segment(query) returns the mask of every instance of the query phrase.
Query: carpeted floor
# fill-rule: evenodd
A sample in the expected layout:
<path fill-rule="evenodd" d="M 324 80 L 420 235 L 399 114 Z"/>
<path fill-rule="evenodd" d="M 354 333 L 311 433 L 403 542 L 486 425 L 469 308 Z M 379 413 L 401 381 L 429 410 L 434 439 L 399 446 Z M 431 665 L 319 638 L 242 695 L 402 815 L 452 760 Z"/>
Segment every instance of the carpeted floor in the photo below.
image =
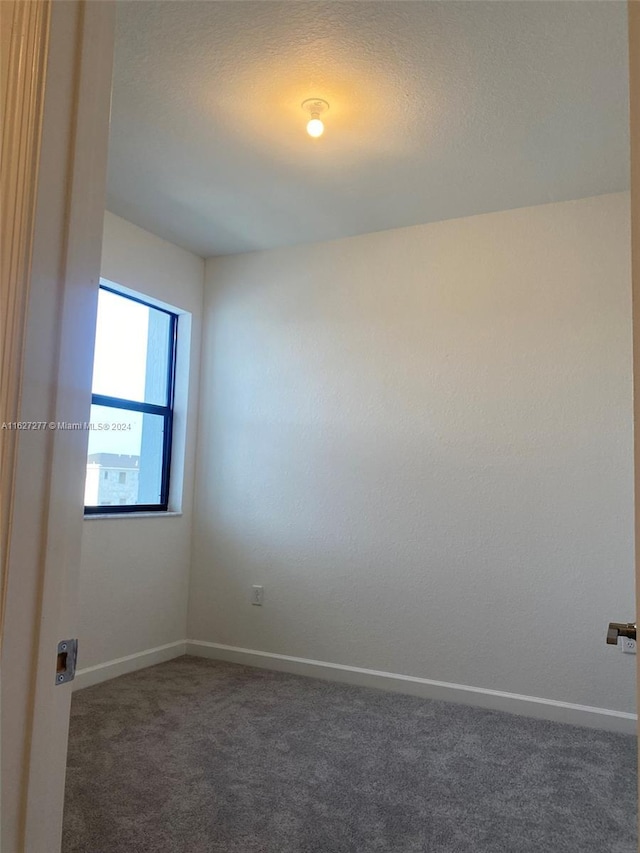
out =
<path fill-rule="evenodd" d="M 64 853 L 467 853 L 636 853 L 636 738 L 250 668 L 185 657 L 81 691 L 73 697 L 63 845 Z"/>

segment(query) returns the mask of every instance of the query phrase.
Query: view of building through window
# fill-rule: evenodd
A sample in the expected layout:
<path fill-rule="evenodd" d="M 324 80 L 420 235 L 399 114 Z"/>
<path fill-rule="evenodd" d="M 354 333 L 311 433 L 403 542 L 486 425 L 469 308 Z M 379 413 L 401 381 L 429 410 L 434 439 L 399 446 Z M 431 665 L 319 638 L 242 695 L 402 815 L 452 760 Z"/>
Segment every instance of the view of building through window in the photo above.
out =
<path fill-rule="evenodd" d="M 85 505 L 89 511 L 97 507 L 136 507 L 163 508 L 167 501 L 169 450 L 171 422 L 172 370 L 175 315 L 102 287 L 99 295 L 92 392 L 92 400 L 85 494 Z"/>

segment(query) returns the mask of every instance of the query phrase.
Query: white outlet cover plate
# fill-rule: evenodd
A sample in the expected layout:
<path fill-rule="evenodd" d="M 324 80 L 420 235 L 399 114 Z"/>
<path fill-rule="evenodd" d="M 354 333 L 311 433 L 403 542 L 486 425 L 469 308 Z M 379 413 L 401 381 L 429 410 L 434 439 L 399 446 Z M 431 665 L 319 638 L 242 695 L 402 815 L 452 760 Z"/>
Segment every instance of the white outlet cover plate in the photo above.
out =
<path fill-rule="evenodd" d="M 630 654 L 637 654 L 637 641 L 626 637 L 620 637 L 620 646 L 623 653 Z"/>

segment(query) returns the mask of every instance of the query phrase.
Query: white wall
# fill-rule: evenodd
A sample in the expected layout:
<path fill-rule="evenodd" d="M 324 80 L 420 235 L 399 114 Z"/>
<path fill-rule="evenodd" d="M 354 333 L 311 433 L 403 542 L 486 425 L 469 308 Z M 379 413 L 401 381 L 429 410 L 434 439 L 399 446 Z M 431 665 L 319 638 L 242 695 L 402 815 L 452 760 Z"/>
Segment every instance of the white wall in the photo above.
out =
<path fill-rule="evenodd" d="M 190 334 L 190 353 L 180 349 L 189 318 L 179 318 L 179 331 L 174 442 L 174 457 L 183 435 L 186 446 L 184 472 L 179 458 L 173 460 L 171 509 L 182 509 L 180 516 L 143 518 L 119 517 L 114 519 L 90 518 L 84 521 L 80 589 L 79 668 L 85 668 L 185 639 L 191 545 L 198 381 L 204 261 L 108 212 L 105 217 L 101 273 L 104 278 L 192 314 Z M 182 495 L 175 494 L 182 480 Z"/>
<path fill-rule="evenodd" d="M 633 619 L 631 342 L 629 196 L 616 194 L 366 235 L 323 244 L 213 259 L 207 262 L 194 550 L 188 635 L 201 640 L 624 711 L 634 711 L 634 658 L 604 645 L 607 621 Z M 264 607 L 249 605 L 249 587 L 265 584 Z"/>

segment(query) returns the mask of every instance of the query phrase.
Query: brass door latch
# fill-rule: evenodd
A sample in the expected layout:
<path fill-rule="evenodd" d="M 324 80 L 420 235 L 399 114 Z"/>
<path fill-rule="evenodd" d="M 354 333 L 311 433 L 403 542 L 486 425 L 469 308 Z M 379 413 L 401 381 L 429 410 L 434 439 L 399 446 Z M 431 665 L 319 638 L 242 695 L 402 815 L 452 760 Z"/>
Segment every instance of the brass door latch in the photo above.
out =
<path fill-rule="evenodd" d="M 636 640 L 636 623 L 624 623 L 610 622 L 608 628 L 606 642 L 606 644 L 617 645 L 619 637 L 626 637 L 633 640 Z"/>

